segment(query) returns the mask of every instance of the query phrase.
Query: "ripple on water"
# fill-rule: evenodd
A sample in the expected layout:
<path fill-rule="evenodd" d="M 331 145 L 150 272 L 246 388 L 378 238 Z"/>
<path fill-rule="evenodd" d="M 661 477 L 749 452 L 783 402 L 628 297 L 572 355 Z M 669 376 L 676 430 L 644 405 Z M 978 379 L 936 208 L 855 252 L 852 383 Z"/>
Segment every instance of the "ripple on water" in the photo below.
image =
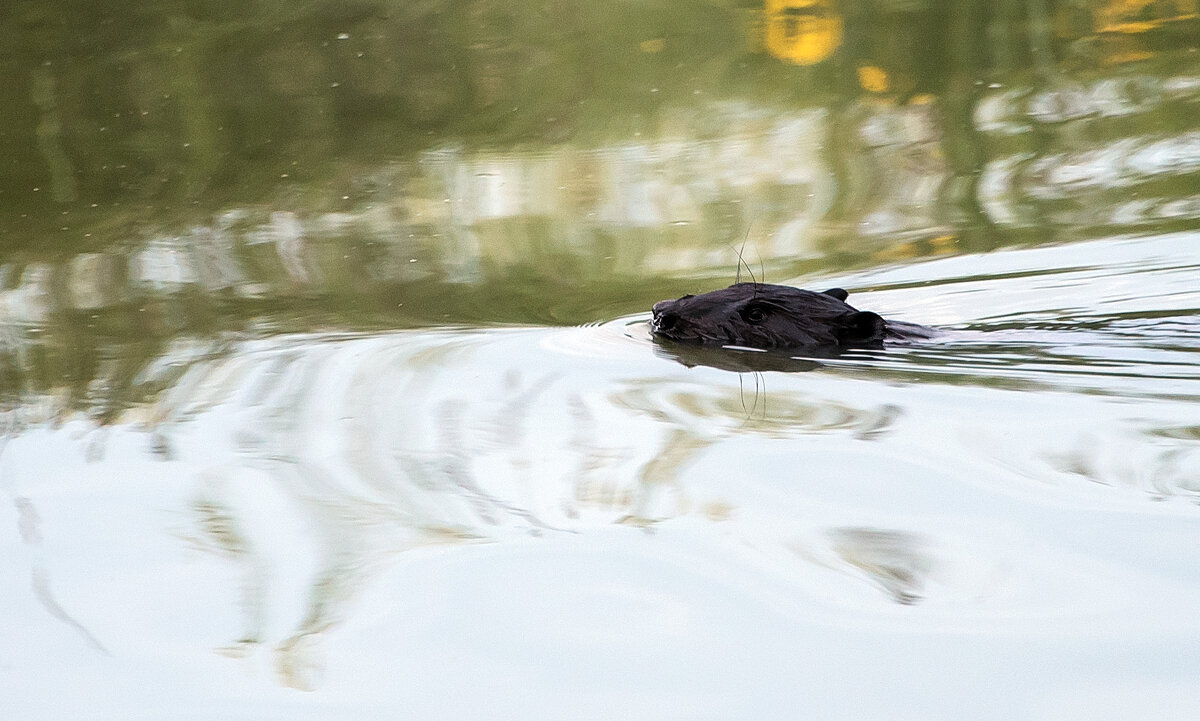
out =
<path fill-rule="evenodd" d="M 1200 577 L 1193 556 L 1200 537 L 1196 306 L 1183 284 L 1195 269 L 1177 238 L 1137 244 L 1121 240 L 990 254 L 860 274 L 854 303 L 887 316 L 948 326 L 934 341 L 816 361 L 807 372 L 735 373 L 656 355 L 642 315 L 576 328 L 451 328 L 360 334 L 273 336 L 207 348 L 182 343 L 144 379 L 167 389 L 115 427 L 113 447 L 102 460 L 73 458 L 78 428 L 14 438 L 5 447 L 0 489 L 40 515 L 45 544 L 16 558 L 110 649 L 147 617 L 172 621 L 138 628 L 170 659 L 181 649 L 225 648 L 289 686 L 318 689 L 372 659 L 371 669 L 433 658 L 478 659 L 481 636 L 516 648 L 507 658 L 542 659 L 547 646 L 619 667 L 620 654 L 658 653 L 670 663 L 672 641 L 689 644 L 689 657 L 718 660 L 745 648 L 708 639 L 768 638 L 785 650 L 766 672 L 839 658 L 852 676 L 866 660 L 906 674 L 914 645 L 958 659 L 981 659 L 977 677 L 1033 664 L 1032 676 L 1054 672 L 1057 658 L 1200 640 Z M 57 622 L 34 601 L 13 611 L 23 627 L 49 631 Z M 157 433 L 172 460 L 149 459 L 137 427 Z M 178 607 L 207 622 L 201 633 L 177 622 Z M 220 666 L 204 671 L 212 686 L 241 675 Z M 127 560 L 153 555 L 131 580 Z M 171 678 L 190 678 L 194 664 L 180 663 Z M 179 562 L 181 538 L 200 551 Z M 147 613 L 126 613 L 132 595 Z M 929 679 L 914 670 L 905 687 Z M 609 612 L 618 625 L 596 630 Z M 106 514 L 87 513 L 100 500 Z"/>

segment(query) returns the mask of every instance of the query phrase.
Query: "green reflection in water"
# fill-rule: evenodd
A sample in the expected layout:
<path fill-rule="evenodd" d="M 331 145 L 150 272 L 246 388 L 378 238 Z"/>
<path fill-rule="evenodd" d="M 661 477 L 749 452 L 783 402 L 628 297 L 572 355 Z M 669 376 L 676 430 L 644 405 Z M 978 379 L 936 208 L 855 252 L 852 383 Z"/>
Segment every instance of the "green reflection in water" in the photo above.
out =
<path fill-rule="evenodd" d="M 0 9 L 0 20 L 13 42 L 0 55 L 0 99 L 8 110 L 0 141 L 0 316 L 5 336 L 6 387 L 66 385 L 90 398 L 100 365 L 117 363 L 120 379 L 176 338 L 232 332 L 500 323 L 575 324 L 641 311 L 656 300 L 729 282 L 744 237 L 748 262 L 772 281 L 1027 243 L 1191 228 L 1200 220 L 1200 70 L 1196 2 L 756 2 L 737 0 L 620 4 L 553 2 L 162 3 L 131 8 L 124 3 L 18 0 Z"/>

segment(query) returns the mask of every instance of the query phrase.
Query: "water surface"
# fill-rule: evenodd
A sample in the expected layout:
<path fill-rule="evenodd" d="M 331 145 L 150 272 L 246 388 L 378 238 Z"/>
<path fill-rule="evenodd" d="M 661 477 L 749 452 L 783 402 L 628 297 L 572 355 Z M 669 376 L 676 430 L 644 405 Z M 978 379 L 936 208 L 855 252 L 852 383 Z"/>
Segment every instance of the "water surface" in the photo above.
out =
<path fill-rule="evenodd" d="M 0 141 L 0 373 L 0 683 L 19 718 L 588 718 L 1187 719 L 1199 705 L 1200 501 L 1200 130 L 1196 3 L 654 3 L 613 6 L 480 2 L 121 9 L 21 1 L 0 13 L 16 43 L 0 57 L 0 92 L 14 109 Z M 793 372 L 741 373 L 689 362 L 651 340 L 646 323 L 653 301 L 720 287 L 747 273 L 770 282 L 849 289 L 855 307 L 940 329 L 929 341 L 797 363 Z"/>

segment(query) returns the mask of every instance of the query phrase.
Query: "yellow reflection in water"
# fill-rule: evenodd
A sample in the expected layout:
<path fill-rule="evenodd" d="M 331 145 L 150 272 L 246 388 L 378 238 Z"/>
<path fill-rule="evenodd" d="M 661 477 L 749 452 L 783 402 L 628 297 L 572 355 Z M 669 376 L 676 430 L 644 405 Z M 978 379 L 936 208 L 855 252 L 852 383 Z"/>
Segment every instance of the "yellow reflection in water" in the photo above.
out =
<path fill-rule="evenodd" d="M 1193 19 L 1197 17 L 1198 0 L 1176 0 L 1172 2 L 1164 2 L 1160 0 L 1111 0 L 1096 12 L 1096 32 L 1101 33 L 1118 33 L 1136 34 L 1160 27 L 1166 24 L 1183 20 Z"/>
<path fill-rule="evenodd" d="M 657 53 L 662 51 L 665 47 L 665 38 L 655 38 L 643 41 L 639 45 L 641 50 L 646 53 Z"/>
<path fill-rule="evenodd" d="M 1100 56 L 1105 64 L 1114 65 L 1147 60 L 1161 54 L 1164 48 L 1182 41 L 1189 50 L 1194 51 L 1197 34 L 1196 26 L 1200 21 L 1200 0 L 1105 0 L 1099 3 L 1087 4 L 1072 1 L 1059 7 L 1055 19 L 1060 37 L 1071 39 L 1089 38 L 1100 43 Z"/>
<path fill-rule="evenodd" d="M 828 59 L 843 42 L 843 19 L 831 0 L 765 0 L 766 32 L 766 46 L 771 55 L 783 60 L 802 65 L 812 65 Z"/>
<path fill-rule="evenodd" d="M 890 87 L 890 79 L 886 71 L 876 66 L 865 65 L 859 67 L 857 72 L 860 86 L 864 89 L 870 92 L 879 93 L 887 92 Z"/>

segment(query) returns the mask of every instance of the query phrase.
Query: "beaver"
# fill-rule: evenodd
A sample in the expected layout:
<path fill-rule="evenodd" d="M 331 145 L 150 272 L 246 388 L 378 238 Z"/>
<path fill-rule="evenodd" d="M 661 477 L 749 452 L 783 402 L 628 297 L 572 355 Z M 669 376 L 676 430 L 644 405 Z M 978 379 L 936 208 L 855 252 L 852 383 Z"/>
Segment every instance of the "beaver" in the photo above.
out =
<path fill-rule="evenodd" d="M 858 310 L 846 303 L 849 293 L 840 287 L 818 292 L 787 286 L 753 282 L 737 282 L 726 288 L 698 295 L 685 295 L 676 300 L 665 300 L 654 304 L 649 328 L 655 338 L 685 345 L 718 348 L 740 347 L 768 351 L 781 351 L 828 355 L 852 348 L 882 348 L 886 340 L 907 340 L 931 337 L 934 330 L 913 324 L 885 320 L 876 313 Z"/>

